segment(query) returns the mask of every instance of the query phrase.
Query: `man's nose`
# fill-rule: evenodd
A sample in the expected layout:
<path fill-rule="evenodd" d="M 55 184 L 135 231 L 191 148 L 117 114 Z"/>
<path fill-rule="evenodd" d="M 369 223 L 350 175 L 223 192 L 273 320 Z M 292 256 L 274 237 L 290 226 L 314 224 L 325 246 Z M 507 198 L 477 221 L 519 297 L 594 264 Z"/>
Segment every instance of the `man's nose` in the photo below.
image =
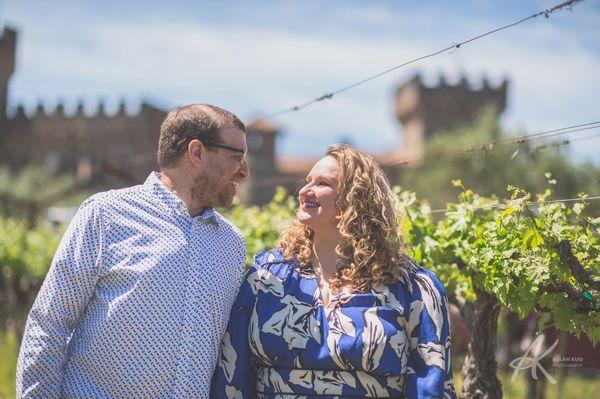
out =
<path fill-rule="evenodd" d="M 243 178 L 247 178 L 249 175 L 250 174 L 248 165 L 245 161 L 240 167 L 239 172 L 242 176 Z"/>

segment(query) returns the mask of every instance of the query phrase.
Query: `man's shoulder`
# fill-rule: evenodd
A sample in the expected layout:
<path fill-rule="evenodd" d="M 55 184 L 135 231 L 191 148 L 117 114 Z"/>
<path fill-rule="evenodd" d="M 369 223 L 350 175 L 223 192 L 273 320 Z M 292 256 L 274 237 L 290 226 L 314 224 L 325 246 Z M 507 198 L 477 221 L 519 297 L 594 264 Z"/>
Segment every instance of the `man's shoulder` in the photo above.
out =
<path fill-rule="evenodd" d="M 96 193 L 87 198 L 82 204 L 82 206 L 94 206 L 104 208 L 116 208 L 123 202 L 128 202 L 134 200 L 140 200 L 145 197 L 142 195 L 143 185 L 134 186 L 118 189 L 113 189 Z"/>
<path fill-rule="evenodd" d="M 219 226 L 222 227 L 225 231 L 234 236 L 238 238 L 243 242 L 243 236 L 239 228 L 217 211 L 215 209 L 214 213 L 219 223 Z"/>

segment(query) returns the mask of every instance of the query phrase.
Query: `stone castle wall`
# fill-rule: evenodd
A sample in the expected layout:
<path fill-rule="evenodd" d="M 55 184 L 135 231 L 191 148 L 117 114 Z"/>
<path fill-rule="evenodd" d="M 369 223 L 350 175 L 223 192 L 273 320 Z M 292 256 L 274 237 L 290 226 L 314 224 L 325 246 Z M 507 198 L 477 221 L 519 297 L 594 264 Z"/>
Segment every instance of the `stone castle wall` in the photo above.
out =
<path fill-rule="evenodd" d="M 16 171 L 27 165 L 37 165 L 58 172 L 75 172 L 82 180 L 95 178 L 104 173 L 120 176 L 121 180 L 142 181 L 150 171 L 156 169 L 155 153 L 158 141 L 160 125 L 166 114 L 163 110 L 144 104 L 136 115 L 130 116 L 125 113 L 123 107 L 113 116 L 106 115 L 101 106 L 93 116 L 85 116 L 81 105 L 74 116 L 65 116 L 62 105 L 58 107 L 51 114 L 47 114 L 42 108 L 38 106 L 36 114 L 28 118 L 21 107 L 14 117 L 5 119 L 2 123 L 2 133 L 0 155 L 1 163 Z"/>

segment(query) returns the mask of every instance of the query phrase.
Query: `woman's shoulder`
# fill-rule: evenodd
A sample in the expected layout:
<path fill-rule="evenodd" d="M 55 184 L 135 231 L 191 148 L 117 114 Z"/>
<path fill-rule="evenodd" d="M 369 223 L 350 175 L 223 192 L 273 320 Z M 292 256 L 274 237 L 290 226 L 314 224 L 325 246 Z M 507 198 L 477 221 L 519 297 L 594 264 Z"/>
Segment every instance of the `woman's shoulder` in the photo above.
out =
<path fill-rule="evenodd" d="M 279 248 L 274 248 L 269 250 L 259 252 L 255 255 L 253 264 L 251 268 L 255 271 L 267 271 L 284 280 L 290 273 L 296 261 L 294 261 L 287 259 Z"/>
<path fill-rule="evenodd" d="M 445 296 L 445 290 L 441 281 L 435 273 L 417 263 L 414 259 L 410 259 L 410 267 L 407 267 L 404 271 L 402 277 L 398 283 L 394 284 L 392 290 L 403 290 L 414 296 L 419 292 L 421 297 L 424 294 L 431 294 L 435 292 Z"/>
<path fill-rule="evenodd" d="M 272 249 L 261 251 L 256 253 L 254 257 L 254 266 L 260 267 L 267 266 L 274 263 L 289 263 L 285 258 L 280 248 L 272 248 Z"/>

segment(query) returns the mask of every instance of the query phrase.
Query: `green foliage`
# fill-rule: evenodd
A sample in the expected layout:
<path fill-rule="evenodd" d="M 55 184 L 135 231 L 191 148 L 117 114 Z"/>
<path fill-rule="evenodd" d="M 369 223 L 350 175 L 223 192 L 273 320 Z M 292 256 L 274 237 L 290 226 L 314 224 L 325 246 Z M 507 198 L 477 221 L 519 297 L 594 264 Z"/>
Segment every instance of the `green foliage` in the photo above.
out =
<path fill-rule="evenodd" d="M 6 219 L 0 218 L 0 270 L 3 277 L 7 279 L 21 276 L 31 280 L 38 280 L 43 278 L 46 274 L 59 241 L 60 234 L 45 226 L 41 226 L 31 229 L 22 221 L 11 219 Z"/>
<path fill-rule="evenodd" d="M 477 289 L 494 295 L 503 305 L 523 316 L 533 310 L 544 311 L 541 328 L 550 325 L 577 335 L 585 332 L 594 343 L 600 341 L 600 313 L 589 308 L 595 306 L 583 295 L 586 291 L 597 300 L 600 293 L 591 289 L 586 282 L 578 280 L 567 263 L 560 258 L 558 248 L 563 240 L 570 242 L 572 252 L 592 280 L 598 281 L 600 276 L 600 246 L 597 230 L 600 220 L 583 216 L 584 201 L 569 205 L 551 202 L 553 191 L 550 187 L 534 199 L 526 190 L 510 186 L 511 200 L 506 204 L 500 204 L 497 198 L 483 197 L 466 188 L 457 180 L 453 184 L 461 189 L 457 202 L 448 204 L 443 219 L 434 223 L 429 207 L 417 201 L 413 193 L 401 193 L 400 197 L 409 225 L 404 227 L 410 246 L 414 249 L 417 260 L 437 274 L 445 284 L 450 297 L 457 303 L 475 300 Z M 550 185 L 557 183 L 548 175 Z"/>
<path fill-rule="evenodd" d="M 0 363 L 0 398 L 15 398 L 15 386 L 16 366 L 19 346 L 18 339 L 14 334 L 0 332 L 0 359 L 3 359 Z"/>
<path fill-rule="evenodd" d="M 89 194 L 83 188 L 79 186 L 74 176 L 68 175 L 58 175 L 36 166 L 29 166 L 16 173 L 11 173 L 7 167 L 0 167 L 0 215 L 26 218 L 31 226 L 50 206 L 73 206 L 82 202 Z"/>
<path fill-rule="evenodd" d="M 277 190 L 273 199 L 270 203 L 262 207 L 237 205 L 229 211 L 225 215 L 230 221 L 240 229 L 247 245 L 247 256 L 246 261 L 247 265 L 253 264 L 253 258 L 256 253 L 274 247 L 282 232 L 291 222 L 295 213 L 296 205 L 294 198 L 287 195 L 286 190 L 280 187 Z"/>
<path fill-rule="evenodd" d="M 0 218 L 0 332 L 8 330 L 17 337 L 22 330 L 26 316 L 41 283 L 48 270 L 61 234 L 43 226 L 31 229 L 24 221 Z"/>
<path fill-rule="evenodd" d="M 58 175 L 51 173 L 44 169 L 36 166 L 29 166 L 24 168 L 17 174 L 12 173 L 5 167 L 0 168 L 0 192 L 5 193 L 9 193 L 16 199 L 35 201 L 41 201 L 45 199 L 59 195 L 64 192 L 71 192 L 71 189 L 76 186 L 76 181 L 74 176 L 68 175 Z M 61 204 L 65 201 L 69 205 L 77 202 L 67 201 L 72 198 L 60 198 L 59 202 L 54 204 Z M 85 193 L 81 193 L 77 196 L 76 200 L 84 198 Z M 74 197 L 71 193 L 70 197 Z"/>

